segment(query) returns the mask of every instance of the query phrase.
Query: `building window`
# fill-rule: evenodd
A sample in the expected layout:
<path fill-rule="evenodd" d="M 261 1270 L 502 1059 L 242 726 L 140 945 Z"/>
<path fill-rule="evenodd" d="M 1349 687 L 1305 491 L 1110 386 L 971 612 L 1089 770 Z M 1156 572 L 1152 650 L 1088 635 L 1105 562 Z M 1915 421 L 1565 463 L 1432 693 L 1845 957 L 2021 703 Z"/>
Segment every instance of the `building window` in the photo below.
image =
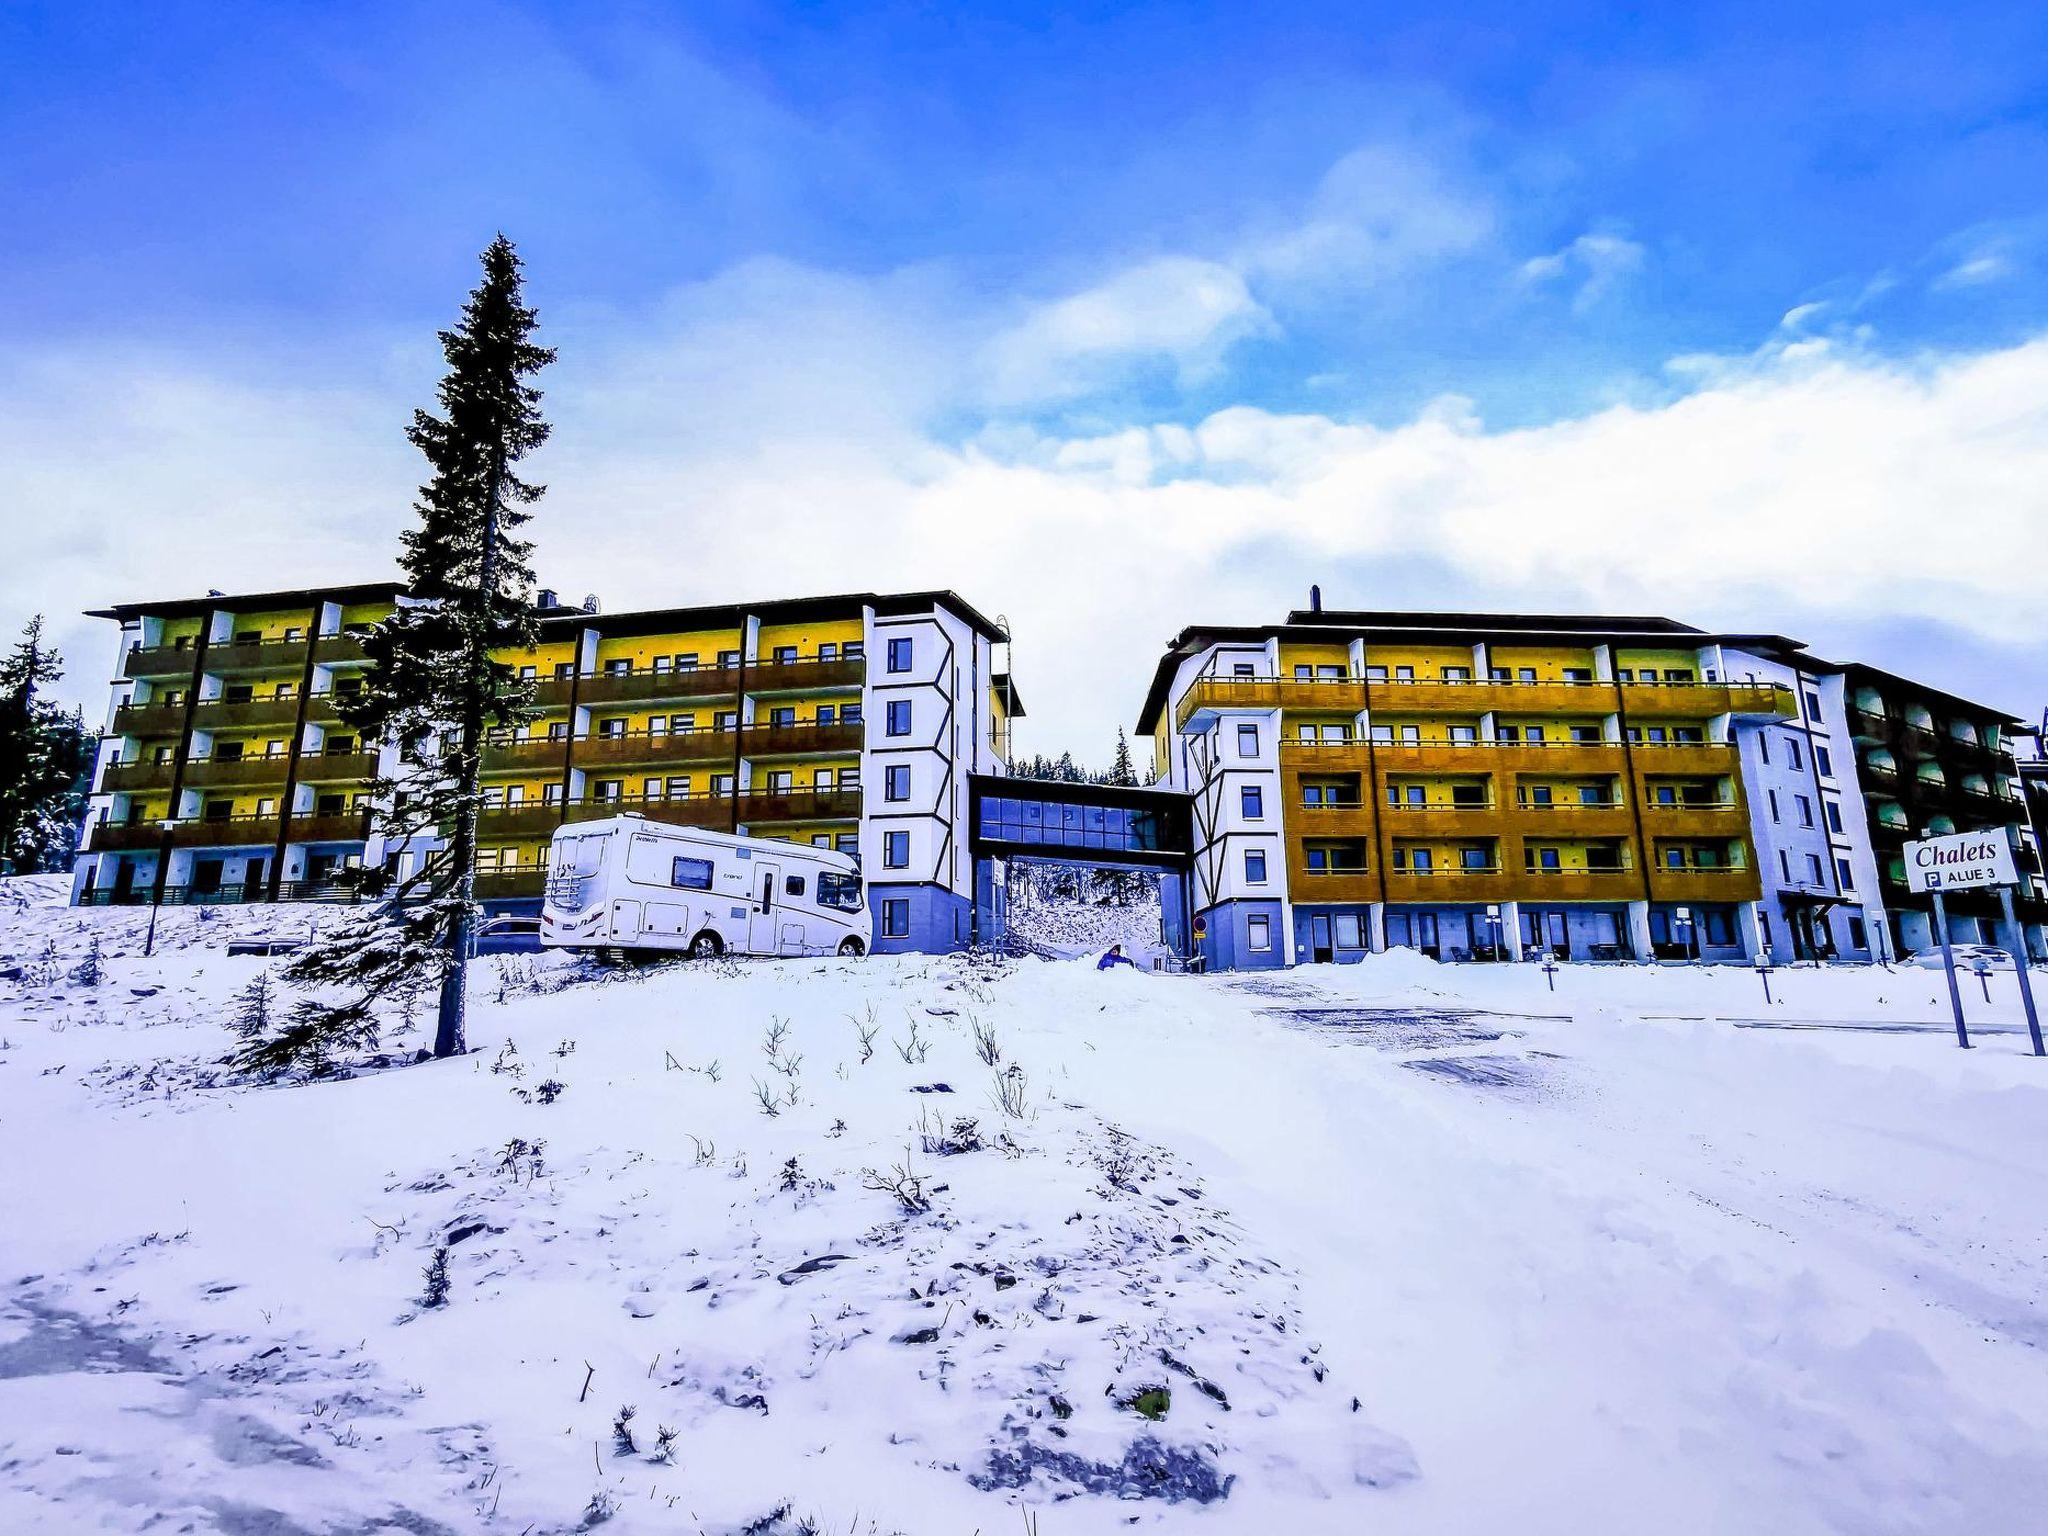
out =
<path fill-rule="evenodd" d="M 1241 815 L 1248 820 L 1258 820 L 1263 818 L 1263 803 L 1262 786 L 1248 785 L 1240 787 Z"/>
<path fill-rule="evenodd" d="M 1338 913 L 1334 921 L 1334 934 L 1336 947 L 1356 949 L 1364 947 L 1359 916 L 1355 913 Z"/>
<path fill-rule="evenodd" d="M 884 835 L 884 867 L 895 869 L 907 868 L 909 864 L 909 835 L 907 831 L 891 831 Z"/>
<path fill-rule="evenodd" d="M 1239 757 L 1256 758 L 1259 754 L 1259 736 L 1258 727 L 1254 724 L 1240 724 L 1237 729 L 1237 749 Z"/>
<path fill-rule="evenodd" d="M 1803 795 L 1794 795 L 1798 813 L 1800 825 L 1804 827 L 1810 827 L 1814 825 L 1812 804 L 1809 798 Z"/>
<path fill-rule="evenodd" d="M 1834 776 L 1830 751 L 1826 746 L 1815 745 L 1813 749 L 1816 771 L 1821 777 L 1830 778 Z"/>
<path fill-rule="evenodd" d="M 885 768 L 885 799 L 889 801 L 907 801 L 910 797 L 910 768 L 906 765 L 890 765 Z"/>
<path fill-rule="evenodd" d="M 1818 887 L 1823 881 L 1823 865 L 1820 855 L 1809 853 L 1807 857 L 1809 869 L 1809 883 Z"/>
<path fill-rule="evenodd" d="M 1795 771 L 1802 767 L 1802 756 L 1797 738 L 1786 737 L 1787 760 L 1788 766 Z"/>
<path fill-rule="evenodd" d="M 1805 698 L 1808 714 L 1808 719 L 1813 722 L 1819 722 L 1822 717 L 1820 697 L 1816 690 L 1805 690 Z"/>
<path fill-rule="evenodd" d="M 1867 928 L 1864 919 L 1859 915 L 1851 915 L 1848 919 L 1848 931 L 1851 948 L 1861 950 L 1868 948 Z"/>
<path fill-rule="evenodd" d="M 1248 950 L 1255 953 L 1266 953 L 1271 951 L 1272 947 L 1270 919 L 1264 915 L 1254 915 L 1248 917 L 1246 926 Z"/>
<path fill-rule="evenodd" d="M 1824 819 L 1830 832 L 1839 834 L 1845 831 L 1839 802 L 1831 800 L 1823 800 Z"/>
<path fill-rule="evenodd" d="M 1759 733 L 1757 739 L 1760 762 L 1768 766 L 1771 762 L 1768 735 Z"/>
<path fill-rule="evenodd" d="M 1733 927 L 1729 914 L 1723 908 L 1711 907 L 1706 910 L 1704 916 L 1705 939 L 1710 946 L 1729 947 L 1734 941 Z"/>
<path fill-rule="evenodd" d="M 909 934 L 909 900 L 899 898 L 893 898 L 882 901 L 882 936 L 886 938 L 907 938 Z"/>
<path fill-rule="evenodd" d="M 1847 859 L 1838 857 L 1836 861 L 1839 888 L 1845 892 L 1853 889 L 1853 882 L 1850 865 Z"/>
<path fill-rule="evenodd" d="M 1789 884 L 1791 880 L 1789 860 L 1789 855 L 1786 850 L 1780 849 L 1778 855 L 1783 880 Z"/>
<path fill-rule="evenodd" d="M 912 670 L 913 662 L 913 640 L 907 636 L 889 639 L 887 649 L 887 670 L 891 673 L 906 673 Z"/>
<path fill-rule="evenodd" d="M 912 707 L 909 700 L 896 700 L 888 702 L 886 718 L 886 734 L 892 737 L 906 736 L 910 734 L 912 729 Z"/>
<path fill-rule="evenodd" d="M 1245 880 L 1250 884 L 1265 884 L 1267 879 L 1267 861 L 1265 853 L 1260 850 L 1247 850 L 1244 857 Z"/>

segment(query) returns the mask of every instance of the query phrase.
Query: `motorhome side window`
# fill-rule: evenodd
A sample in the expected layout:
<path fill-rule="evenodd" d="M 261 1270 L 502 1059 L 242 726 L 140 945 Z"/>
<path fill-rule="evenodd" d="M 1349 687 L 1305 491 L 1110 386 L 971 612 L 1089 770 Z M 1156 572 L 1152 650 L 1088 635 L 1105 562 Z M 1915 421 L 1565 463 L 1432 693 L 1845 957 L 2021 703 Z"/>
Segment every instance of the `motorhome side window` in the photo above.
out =
<path fill-rule="evenodd" d="M 817 897 L 819 905 L 846 911 L 858 911 L 861 907 L 861 882 L 857 876 L 833 871 L 824 871 L 819 874 Z"/>
<path fill-rule="evenodd" d="M 804 895 L 806 885 L 805 876 L 791 874 L 785 877 L 785 896 L 799 897 Z"/>
<path fill-rule="evenodd" d="M 684 856 L 673 858 L 671 882 L 674 887 L 704 890 L 710 890 L 712 886 L 712 864 L 706 860 Z"/>

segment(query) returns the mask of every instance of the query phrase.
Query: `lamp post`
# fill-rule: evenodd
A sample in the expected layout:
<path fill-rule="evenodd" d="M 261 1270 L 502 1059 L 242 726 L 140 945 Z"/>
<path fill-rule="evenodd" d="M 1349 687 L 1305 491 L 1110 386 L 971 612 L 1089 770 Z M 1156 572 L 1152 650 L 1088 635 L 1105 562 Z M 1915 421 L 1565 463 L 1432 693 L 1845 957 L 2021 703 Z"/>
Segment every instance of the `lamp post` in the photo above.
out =
<path fill-rule="evenodd" d="M 1507 959 L 1503 947 L 1502 920 L 1500 908 L 1497 904 L 1488 904 L 1485 913 L 1489 929 L 1492 957 L 1496 962 Z"/>
<path fill-rule="evenodd" d="M 155 877 L 152 883 L 152 897 L 150 917 L 147 929 L 144 953 L 145 959 L 152 955 L 158 916 L 165 890 L 176 822 L 167 818 L 162 822 Z"/>

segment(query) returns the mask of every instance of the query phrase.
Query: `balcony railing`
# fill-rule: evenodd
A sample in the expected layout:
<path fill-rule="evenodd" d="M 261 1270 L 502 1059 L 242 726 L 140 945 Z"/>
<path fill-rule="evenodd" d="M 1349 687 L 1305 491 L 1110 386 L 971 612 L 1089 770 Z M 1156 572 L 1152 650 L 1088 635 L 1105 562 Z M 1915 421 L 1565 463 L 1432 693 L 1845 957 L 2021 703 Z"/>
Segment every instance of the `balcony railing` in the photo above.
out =
<path fill-rule="evenodd" d="M 267 881 L 255 887 L 244 885 L 197 886 L 187 884 L 167 885 L 162 894 L 162 905 L 234 905 L 267 903 L 271 899 Z M 326 881 L 281 881 L 276 900 L 353 903 L 366 899 L 355 883 L 330 880 Z M 123 892 L 114 888 L 97 888 L 82 895 L 79 905 L 100 907 L 150 905 L 154 896 L 153 885 L 146 881 Z"/>
<path fill-rule="evenodd" d="M 712 762 L 730 764 L 734 755 L 736 733 L 728 730 L 653 732 L 584 735 L 573 738 L 573 764 L 585 768 Z"/>
<path fill-rule="evenodd" d="M 808 790 L 791 789 L 786 791 L 754 791 L 741 796 L 740 819 L 743 824 L 845 820 L 856 819 L 861 815 L 862 795 L 859 789 Z"/>
<path fill-rule="evenodd" d="M 858 754 L 864 743 L 864 727 L 860 721 L 823 723 L 756 724 L 743 728 L 741 748 L 744 757 L 756 757 Z"/>
<path fill-rule="evenodd" d="M 1227 710 L 1267 710 L 1479 715 L 1483 713 L 1608 715 L 1621 710 L 1648 718 L 1704 718 L 1727 713 L 1791 718 L 1798 710 L 1792 691 L 1776 684 L 1739 682 L 1625 683 L 1598 680 L 1471 678 L 1453 679 L 1253 676 L 1243 677 L 1211 675 L 1198 678 L 1181 698 L 1176 713 L 1177 726 L 1184 727 L 1198 715 Z"/>
<path fill-rule="evenodd" d="M 748 695 L 846 690 L 861 687 L 867 670 L 864 657 L 839 655 L 828 657 L 811 654 L 785 662 L 763 657 L 748 662 L 744 669 L 737 666 L 620 670 L 600 669 L 575 677 L 553 677 L 537 681 L 534 701 L 542 707 L 565 707 L 573 694 L 579 705 L 590 705 L 737 697 L 743 680 Z"/>
<path fill-rule="evenodd" d="M 246 847 L 276 843 L 282 826 L 278 813 L 256 816 L 183 818 L 171 822 L 168 829 L 171 848 L 220 847 Z M 361 842 L 368 834 L 368 813 L 361 811 L 295 814 L 283 828 L 289 843 Z M 133 821 L 102 820 L 89 827 L 88 847 L 92 852 L 150 851 L 162 847 L 167 829 L 162 821 L 145 819 Z"/>

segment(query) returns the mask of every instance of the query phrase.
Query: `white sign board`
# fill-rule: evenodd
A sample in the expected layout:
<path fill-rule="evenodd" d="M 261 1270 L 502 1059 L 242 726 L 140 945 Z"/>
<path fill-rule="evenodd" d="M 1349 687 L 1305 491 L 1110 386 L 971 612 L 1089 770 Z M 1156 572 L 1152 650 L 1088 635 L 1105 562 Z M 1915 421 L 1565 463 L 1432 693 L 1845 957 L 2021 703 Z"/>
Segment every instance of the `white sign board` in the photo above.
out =
<path fill-rule="evenodd" d="M 1916 892 L 1980 889 L 2017 885 L 2018 878 L 2007 833 L 2002 827 L 1972 832 L 1944 835 L 1905 844 L 1904 851 L 1909 890 Z"/>

